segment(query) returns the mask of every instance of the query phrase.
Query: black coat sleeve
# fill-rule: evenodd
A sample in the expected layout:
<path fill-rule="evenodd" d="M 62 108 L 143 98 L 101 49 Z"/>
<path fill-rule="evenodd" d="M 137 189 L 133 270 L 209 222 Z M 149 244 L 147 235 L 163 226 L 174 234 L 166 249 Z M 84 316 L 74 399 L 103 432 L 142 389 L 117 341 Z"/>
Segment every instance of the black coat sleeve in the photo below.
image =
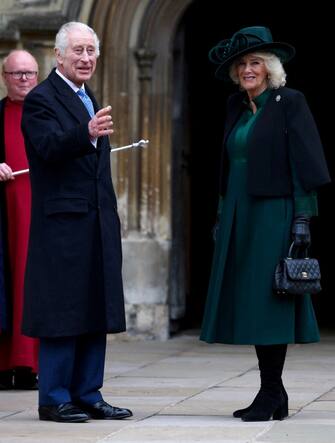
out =
<path fill-rule="evenodd" d="M 295 167 L 298 178 L 306 191 L 312 190 L 329 182 L 330 178 L 320 137 L 314 119 L 304 96 L 300 91 L 295 91 L 289 98 L 286 108 L 286 120 L 288 136 L 288 145 L 290 153 L 290 157 Z"/>

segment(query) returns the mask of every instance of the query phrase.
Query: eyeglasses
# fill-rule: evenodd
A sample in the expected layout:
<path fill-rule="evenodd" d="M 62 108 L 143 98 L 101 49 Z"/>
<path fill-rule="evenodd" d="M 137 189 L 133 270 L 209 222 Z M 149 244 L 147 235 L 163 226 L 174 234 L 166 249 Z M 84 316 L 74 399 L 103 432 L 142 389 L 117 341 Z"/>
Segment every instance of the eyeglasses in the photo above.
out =
<path fill-rule="evenodd" d="M 22 79 L 24 75 L 28 80 L 34 79 L 37 75 L 37 71 L 23 71 L 25 72 L 20 71 L 16 71 L 8 72 L 4 71 L 5 74 L 9 74 L 10 75 L 16 80 Z"/>

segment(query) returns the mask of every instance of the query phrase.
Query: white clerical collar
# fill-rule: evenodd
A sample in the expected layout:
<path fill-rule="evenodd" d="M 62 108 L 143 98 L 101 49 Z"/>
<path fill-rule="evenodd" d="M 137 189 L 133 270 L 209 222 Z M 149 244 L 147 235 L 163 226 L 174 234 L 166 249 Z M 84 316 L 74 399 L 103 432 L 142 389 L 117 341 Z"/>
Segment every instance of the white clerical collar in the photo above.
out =
<path fill-rule="evenodd" d="M 55 72 L 72 88 L 76 94 L 79 89 L 80 89 L 84 90 L 85 93 L 85 89 L 84 83 L 80 88 L 70 80 L 67 78 L 56 68 Z"/>

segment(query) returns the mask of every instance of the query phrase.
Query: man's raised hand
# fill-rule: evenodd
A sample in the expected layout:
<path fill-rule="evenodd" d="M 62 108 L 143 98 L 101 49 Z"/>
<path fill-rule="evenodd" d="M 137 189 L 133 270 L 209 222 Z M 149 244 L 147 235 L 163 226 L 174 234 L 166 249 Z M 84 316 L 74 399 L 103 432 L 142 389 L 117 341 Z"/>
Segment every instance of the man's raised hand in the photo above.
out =
<path fill-rule="evenodd" d="M 100 109 L 95 115 L 88 123 L 88 128 L 91 139 L 95 139 L 101 136 L 109 135 L 114 132 L 112 128 L 113 124 L 111 113 L 112 106 L 107 106 L 107 107 Z"/>

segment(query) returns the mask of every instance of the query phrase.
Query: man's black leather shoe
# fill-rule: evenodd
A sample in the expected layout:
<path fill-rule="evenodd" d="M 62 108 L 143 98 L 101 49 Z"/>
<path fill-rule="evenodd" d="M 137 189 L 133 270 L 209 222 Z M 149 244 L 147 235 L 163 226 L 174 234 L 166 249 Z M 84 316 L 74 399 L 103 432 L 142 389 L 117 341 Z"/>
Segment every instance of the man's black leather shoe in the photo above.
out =
<path fill-rule="evenodd" d="M 81 402 L 75 402 L 84 412 L 88 413 L 91 418 L 96 419 L 122 419 L 131 417 L 133 414 L 129 409 L 116 407 L 112 406 L 105 402 L 102 400 L 92 405 L 85 404 Z"/>
<path fill-rule="evenodd" d="M 89 420 L 89 416 L 75 405 L 71 403 L 63 403 L 65 404 L 46 406 L 39 406 L 38 410 L 39 412 L 39 419 L 58 422 L 77 423 L 85 422 Z"/>

